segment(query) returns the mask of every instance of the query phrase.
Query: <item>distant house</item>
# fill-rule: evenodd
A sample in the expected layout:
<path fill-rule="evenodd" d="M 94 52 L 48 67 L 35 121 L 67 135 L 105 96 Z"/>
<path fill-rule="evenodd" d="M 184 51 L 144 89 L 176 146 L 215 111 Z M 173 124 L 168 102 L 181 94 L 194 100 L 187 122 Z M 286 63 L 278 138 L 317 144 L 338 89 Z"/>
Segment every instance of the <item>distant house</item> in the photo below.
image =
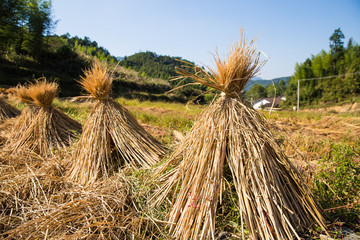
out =
<path fill-rule="evenodd" d="M 263 98 L 258 100 L 253 104 L 253 108 L 257 110 L 264 109 L 270 109 L 272 106 L 273 105 L 273 108 L 277 108 L 282 101 L 286 100 L 286 98 L 282 96 L 281 97 L 273 98 Z M 272 104 L 274 103 L 274 105 Z"/>

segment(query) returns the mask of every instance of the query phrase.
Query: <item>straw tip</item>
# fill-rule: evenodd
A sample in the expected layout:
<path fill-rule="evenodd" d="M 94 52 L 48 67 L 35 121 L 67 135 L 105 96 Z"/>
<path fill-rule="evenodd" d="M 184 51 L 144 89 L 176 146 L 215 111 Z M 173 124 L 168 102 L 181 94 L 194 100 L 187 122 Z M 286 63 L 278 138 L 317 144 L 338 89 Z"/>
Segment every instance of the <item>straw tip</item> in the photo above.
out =
<path fill-rule="evenodd" d="M 49 82 L 44 78 L 40 79 L 42 80 L 38 80 L 33 84 L 31 84 L 27 86 L 18 86 L 16 89 L 15 94 L 16 92 L 16 97 L 22 102 L 26 103 L 27 104 L 31 104 L 36 105 L 36 106 L 45 108 L 51 106 L 53 101 L 57 94 L 59 88 L 57 83 L 53 82 Z"/>
<path fill-rule="evenodd" d="M 97 99 L 100 100 L 107 98 L 111 90 L 113 78 L 109 72 L 106 66 L 101 66 L 100 62 L 98 61 L 94 61 L 92 65 L 89 69 L 84 70 L 84 75 L 79 82 L 84 90 L 88 92 L 92 96 Z"/>
<path fill-rule="evenodd" d="M 48 82 L 44 77 L 42 80 L 38 80 L 35 84 L 30 85 L 28 88 L 28 94 L 33 101 L 33 102 L 36 106 L 45 108 L 51 106 L 53 101 L 56 96 L 58 92 L 59 87 L 57 83 L 53 82 Z"/>

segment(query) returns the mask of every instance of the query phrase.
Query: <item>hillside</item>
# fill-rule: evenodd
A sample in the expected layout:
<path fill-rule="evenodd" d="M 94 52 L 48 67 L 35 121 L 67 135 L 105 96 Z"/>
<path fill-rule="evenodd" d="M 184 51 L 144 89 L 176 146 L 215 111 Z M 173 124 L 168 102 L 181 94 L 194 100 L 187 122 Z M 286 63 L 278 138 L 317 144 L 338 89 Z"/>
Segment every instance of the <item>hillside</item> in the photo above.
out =
<path fill-rule="evenodd" d="M 274 79 L 276 89 L 272 85 L 270 81 L 264 81 L 257 79 L 254 81 L 250 81 L 245 90 L 247 99 L 257 99 L 265 97 L 272 97 L 280 94 L 285 95 L 286 99 L 282 107 L 290 109 L 293 106 L 297 106 L 297 101 L 298 91 L 300 95 L 299 103 L 301 108 L 327 107 L 335 105 L 358 102 L 360 101 L 360 47 L 351 37 L 345 46 L 343 40 L 346 37 L 338 27 L 330 37 L 330 51 L 321 50 L 317 55 L 313 54 L 302 63 L 296 63 L 295 70 L 293 76 L 289 77 Z M 299 86 L 297 80 L 301 80 Z"/>
<path fill-rule="evenodd" d="M 127 69 L 117 64 L 116 60 L 104 47 L 99 47 L 95 41 L 91 41 L 86 37 L 83 39 L 66 35 L 59 36 L 55 35 L 44 38 L 47 44 L 46 48 L 39 57 L 35 57 L 28 55 L 22 55 L 15 52 L 10 52 L 0 56 L 0 83 L 1 87 L 13 87 L 19 84 L 24 84 L 44 76 L 49 80 L 53 80 L 58 82 L 61 88 L 60 97 L 67 97 L 81 95 L 81 88 L 77 82 L 82 74 L 82 70 L 87 68 L 95 58 L 105 61 L 113 72 L 115 79 L 113 86 L 113 95 L 116 97 L 120 96 L 128 98 L 136 98 L 153 100 L 176 101 L 185 102 L 189 99 L 184 91 L 166 95 L 164 94 L 172 88 L 171 84 L 166 80 L 150 77 L 131 69 Z"/>
<path fill-rule="evenodd" d="M 82 92 L 77 82 L 82 74 L 83 69 L 86 69 L 94 59 L 98 59 L 103 62 L 106 62 L 113 72 L 115 79 L 113 89 L 113 95 L 116 97 L 120 96 L 128 98 L 136 98 L 154 100 L 173 101 L 186 102 L 195 98 L 198 102 L 203 103 L 211 100 L 214 95 L 210 93 L 203 95 L 206 90 L 205 86 L 187 86 L 170 94 L 165 94 L 166 92 L 179 85 L 191 82 L 188 79 L 182 82 L 176 81 L 171 81 L 171 77 L 176 76 L 175 68 L 182 64 L 174 59 L 182 59 L 179 57 L 159 56 L 154 53 L 149 52 L 136 54 L 130 57 L 126 57 L 118 64 L 117 58 L 113 56 L 104 47 L 98 46 L 97 41 L 91 41 L 87 36 L 83 39 L 76 36 L 72 37 L 68 34 L 59 36 L 55 35 L 45 37 L 46 45 L 39 56 L 25 55 L 10 51 L 5 54 L 0 55 L 0 85 L 5 88 L 15 86 L 19 84 L 24 84 L 44 76 L 49 80 L 53 80 L 58 82 L 61 88 L 60 97 L 66 97 L 77 96 Z M 156 64 L 156 68 L 152 67 Z"/>
<path fill-rule="evenodd" d="M 58 81 L 61 90 L 60 97 L 78 96 L 82 91 L 77 81 L 88 66 L 95 58 L 107 64 L 115 78 L 112 95 L 130 98 L 186 102 L 193 96 L 197 96 L 203 92 L 189 87 L 167 95 L 163 94 L 173 88 L 167 80 L 163 80 L 164 76 L 151 76 L 117 65 L 118 61 L 106 48 L 99 46 L 97 42 L 91 40 L 87 37 L 81 38 L 67 34 L 59 36 L 49 34 L 55 27 L 56 21 L 52 19 L 51 1 L 6 1 L 1 3 L 0 12 L 0 85 L 5 88 L 12 87 L 32 81 L 41 77 L 45 77 L 50 81 Z"/>
<path fill-rule="evenodd" d="M 169 56 L 159 55 L 154 52 L 147 51 L 137 53 L 130 56 L 121 57 L 117 57 L 118 60 L 120 60 L 120 65 L 126 68 L 130 68 L 137 71 L 143 75 L 170 80 L 173 77 L 177 76 L 175 68 L 183 65 L 179 60 L 193 63 L 191 61 L 174 56 L 174 57 Z M 287 82 L 290 77 L 283 77 L 275 78 L 271 80 L 265 80 L 258 77 L 253 77 L 247 85 L 245 89 L 246 91 L 250 89 L 253 84 L 259 84 L 265 87 L 272 83 L 272 80 L 276 84 L 283 80 Z"/>
<path fill-rule="evenodd" d="M 185 79 L 180 81 L 172 79 L 178 75 L 176 72 L 176 67 L 182 67 L 183 63 L 181 61 L 188 62 L 194 64 L 190 61 L 179 57 L 174 57 L 163 55 L 159 55 L 153 52 L 147 51 L 145 52 L 141 52 L 128 56 L 123 57 L 119 64 L 125 68 L 134 70 L 138 72 L 142 76 L 148 77 L 165 79 L 170 83 L 173 88 L 193 82 L 191 79 Z M 186 86 L 176 91 L 177 95 L 185 96 L 189 101 L 196 99 L 197 102 L 202 103 L 208 102 L 212 100 L 216 93 L 216 91 L 210 90 L 204 85 L 189 85 L 191 86 Z"/>
<path fill-rule="evenodd" d="M 143 75 L 170 80 L 173 77 L 177 75 L 174 67 L 181 67 L 182 63 L 176 60 L 184 60 L 180 57 L 174 57 L 159 55 L 153 52 L 147 51 L 145 52 L 141 52 L 125 57 L 120 61 L 120 65 L 126 68 L 130 68 L 137 71 Z"/>

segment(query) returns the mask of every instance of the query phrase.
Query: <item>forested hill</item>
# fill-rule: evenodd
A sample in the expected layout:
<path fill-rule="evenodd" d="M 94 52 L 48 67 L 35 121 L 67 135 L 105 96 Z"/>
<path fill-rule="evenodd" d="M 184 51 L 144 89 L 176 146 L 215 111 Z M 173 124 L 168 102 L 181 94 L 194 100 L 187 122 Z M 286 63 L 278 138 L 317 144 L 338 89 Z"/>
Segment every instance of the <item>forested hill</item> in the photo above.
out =
<path fill-rule="evenodd" d="M 304 62 L 296 64 L 294 75 L 290 79 L 285 93 L 287 105 L 296 105 L 297 96 L 297 79 L 313 79 L 311 80 L 305 80 L 300 82 L 300 105 L 314 105 L 328 103 L 360 101 L 360 46 L 350 38 L 345 47 L 342 39 L 346 38 L 339 27 L 330 37 L 330 51 L 321 50 L 318 54 L 313 55 Z"/>
<path fill-rule="evenodd" d="M 197 100 L 204 101 L 206 97 L 201 95 L 205 92 L 204 86 L 188 86 L 169 95 L 164 94 L 178 83 L 165 80 L 175 75 L 175 67 L 181 64 L 174 59 L 166 56 L 158 56 L 146 52 L 142 58 L 136 59 L 139 55 L 132 58 L 139 61 L 130 62 L 126 68 L 118 65 L 118 61 L 106 48 L 99 46 L 97 42 L 89 39 L 88 37 L 80 38 L 76 36 L 72 37 L 68 34 L 59 36 L 50 34 L 57 22 L 52 19 L 51 0 L 13 0 L 0 2 L 0 87 L 5 88 L 23 84 L 45 76 L 50 81 L 57 81 L 60 86 L 60 97 L 72 96 L 81 94 L 81 88 L 77 82 L 82 74 L 83 70 L 90 66 L 94 58 L 106 63 L 116 78 L 113 84 L 113 94 L 130 98 L 135 97 L 143 99 L 178 101 L 187 101 L 194 97 L 200 96 Z M 157 67 L 151 66 L 149 59 L 156 56 Z M 211 99 L 209 92 L 207 97 Z"/>
<path fill-rule="evenodd" d="M 68 35 L 59 36 L 55 35 L 49 36 L 39 36 L 42 40 L 36 40 L 42 44 L 36 51 L 32 48 L 32 44 L 28 45 L 24 43 L 29 41 L 27 36 L 30 34 L 26 29 L 21 29 L 19 34 L 27 37 L 21 38 L 14 37 L 8 41 L 2 41 L 0 45 L 0 70 L 1 76 L 0 81 L 0 85 L 10 86 L 14 86 L 25 83 L 44 76 L 50 80 L 56 80 L 60 85 L 61 89 L 60 96 L 71 96 L 80 94 L 81 89 L 76 81 L 82 73 L 83 69 L 87 68 L 95 57 L 110 64 L 116 62 L 116 58 L 112 56 L 105 48 L 99 47 L 95 41 L 91 41 L 87 38 L 82 39 L 77 37 L 71 37 Z M 11 37 L 10 32 L 7 36 Z"/>
<path fill-rule="evenodd" d="M 140 52 L 133 55 L 124 57 L 120 62 L 121 66 L 127 69 L 131 69 L 137 71 L 141 76 L 145 77 L 160 78 L 166 80 L 174 87 L 192 82 L 194 82 L 190 79 L 181 80 L 174 80 L 171 78 L 178 76 L 176 72 L 176 67 L 182 67 L 183 63 L 181 61 L 189 62 L 193 64 L 193 62 L 183 59 L 180 57 L 174 57 L 159 55 L 153 52 L 147 51 L 145 52 Z M 206 102 L 212 99 L 216 91 L 210 90 L 204 85 L 192 85 L 181 88 L 178 92 L 190 98 L 195 97 L 201 102 Z"/>
<path fill-rule="evenodd" d="M 130 68 L 139 72 L 140 74 L 156 78 L 160 78 L 168 80 L 177 75 L 176 70 L 175 72 L 175 67 L 179 67 L 183 64 L 176 59 L 184 60 L 180 57 L 174 57 L 159 55 L 153 52 L 147 51 L 145 52 L 140 52 L 130 56 L 125 57 L 120 61 L 120 65 L 127 68 Z M 191 61 L 185 60 L 184 61 L 190 62 Z"/>
<path fill-rule="evenodd" d="M 88 37 L 80 38 L 76 36 L 72 37 L 68 34 L 59 36 L 50 34 L 56 24 L 51 17 L 52 13 L 51 0 L 24 0 L 20 1 L 12 0 L 10 1 L 0 1 L 0 87 L 5 88 L 14 86 L 32 81 L 41 77 L 45 77 L 50 81 L 55 81 L 59 83 L 60 87 L 60 97 L 73 96 L 81 94 L 81 89 L 77 81 L 82 74 L 83 70 L 90 66 L 91 62 L 95 59 L 106 62 L 115 78 L 113 85 L 113 94 L 131 98 L 136 97 L 144 99 L 157 99 L 175 101 L 187 101 L 189 95 L 197 95 L 192 91 L 186 91 L 177 92 L 171 95 L 163 94 L 173 88 L 168 81 L 157 78 L 153 78 L 140 74 L 134 70 L 126 69 L 117 65 L 117 60 L 106 48 L 99 46 L 97 42 L 89 39 Z"/>
<path fill-rule="evenodd" d="M 117 62 L 117 58 L 111 55 L 109 51 L 105 48 L 101 46 L 100 47 L 96 41 L 91 41 L 90 38 L 85 36 L 83 39 L 76 36 L 74 37 L 70 37 L 70 34 L 66 34 L 59 37 L 63 39 L 63 40 L 73 48 L 78 50 L 90 56 L 96 57 L 97 58 L 101 61 L 106 61 L 110 63 L 115 63 Z"/>

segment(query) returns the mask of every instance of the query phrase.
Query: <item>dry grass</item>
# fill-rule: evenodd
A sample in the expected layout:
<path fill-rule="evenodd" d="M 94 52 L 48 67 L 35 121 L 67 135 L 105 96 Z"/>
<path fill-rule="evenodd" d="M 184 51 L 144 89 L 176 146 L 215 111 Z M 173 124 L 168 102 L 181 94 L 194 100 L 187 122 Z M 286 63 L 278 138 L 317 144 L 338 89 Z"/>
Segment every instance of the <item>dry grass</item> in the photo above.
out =
<path fill-rule="evenodd" d="M 5 120 L 11 118 L 13 118 L 19 115 L 20 115 L 21 112 L 16 108 L 6 102 L 4 98 L 3 100 L 0 96 L 0 121 Z"/>
<path fill-rule="evenodd" d="M 274 112 L 268 120 L 271 125 L 274 136 L 281 145 L 282 148 L 296 165 L 307 166 L 309 161 L 312 164 L 316 164 L 319 159 L 330 152 L 332 142 L 340 142 L 344 141 L 349 142 L 349 144 L 356 142 L 360 133 L 360 122 L 358 116 L 348 116 L 348 114 L 331 114 L 314 112 L 310 113 Z"/>
<path fill-rule="evenodd" d="M 324 229 L 323 218 L 311 195 L 304 185 L 300 175 L 289 161 L 275 141 L 264 118 L 251 108 L 243 103 L 240 97 L 240 93 L 248 80 L 258 71 L 263 64 L 259 59 L 259 55 L 253 47 L 254 41 L 248 43 L 242 38 L 238 44 L 232 48 L 224 61 L 216 57 L 217 71 L 210 70 L 211 76 L 205 70 L 195 67 L 195 75 L 187 70 L 177 70 L 185 77 L 190 77 L 196 81 L 223 92 L 222 96 L 202 113 L 188 135 L 158 172 L 163 174 L 158 180 L 164 183 L 149 201 L 156 205 L 161 203 L 167 195 L 173 194 L 171 209 L 168 215 L 168 220 L 174 224 L 170 226 L 170 231 L 176 239 L 215 239 L 215 217 L 218 203 L 222 193 L 223 170 L 224 164 L 228 164 L 231 171 L 238 198 L 238 205 L 241 216 L 242 237 L 245 238 L 244 229 L 246 225 L 252 239 L 287 239 L 300 238 L 301 234 L 315 228 L 317 223 Z M 175 166 L 171 171 L 165 172 L 171 164 Z"/>
<path fill-rule="evenodd" d="M 13 87 L 6 89 L 4 92 L 11 95 L 16 95 L 17 91 L 17 88 L 16 87 Z"/>
<path fill-rule="evenodd" d="M 159 143 L 156 139 L 146 132 L 144 128 L 138 124 L 135 118 L 123 107 L 118 103 L 110 99 L 108 95 L 104 95 L 104 93 L 108 94 L 111 87 L 112 77 L 107 72 L 106 68 L 99 66 L 99 62 L 95 62 L 92 68 L 85 71 L 85 76 L 80 83 L 91 95 L 95 99 L 99 100 L 95 105 L 92 112 L 84 124 L 84 131 L 72 154 L 73 163 L 69 172 L 69 178 L 82 184 L 92 183 L 97 179 L 103 177 L 107 178 L 117 171 L 123 165 L 128 165 L 133 168 L 144 167 L 148 168 L 159 161 L 159 157 L 165 154 L 166 148 Z"/>
<path fill-rule="evenodd" d="M 67 116 L 59 110 L 51 106 L 51 104 L 58 91 L 58 85 L 55 83 L 49 83 L 45 81 L 37 81 L 35 84 L 24 87 L 19 87 L 17 98 L 28 104 L 28 107 L 24 109 L 21 115 L 13 121 L 15 122 L 13 127 L 8 136 L 8 140 L 6 145 L 14 154 L 20 152 L 25 149 L 29 149 L 42 156 L 53 155 L 56 149 L 66 149 L 77 136 L 77 134 L 81 132 L 81 124 Z"/>
<path fill-rule="evenodd" d="M 84 187 L 65 180 L 65 170 L 67 163 L 64 159 L 65 153 L 61 153 L 60 157 L 49 157 L 44 159 L 29 152 L 20 156 L 9 157 L 3 150 L 0 157 L 0 238 L 5 239 L 129 239 L 141 233 L 141 228 L 144 222 L 134 209 L 131 197 L 132 186 L 129 181 L 120 174 L 118 174 L 90 186 Z"/>
<path fill-rule="evenodd" d="M 33 100 L 30 96 L 28 89 L 28 87 L 24 86 L 18 86 L 12 91 L 14 91 L 13 93 L 19 101 L 24 103 L 34 105 Z"/>

